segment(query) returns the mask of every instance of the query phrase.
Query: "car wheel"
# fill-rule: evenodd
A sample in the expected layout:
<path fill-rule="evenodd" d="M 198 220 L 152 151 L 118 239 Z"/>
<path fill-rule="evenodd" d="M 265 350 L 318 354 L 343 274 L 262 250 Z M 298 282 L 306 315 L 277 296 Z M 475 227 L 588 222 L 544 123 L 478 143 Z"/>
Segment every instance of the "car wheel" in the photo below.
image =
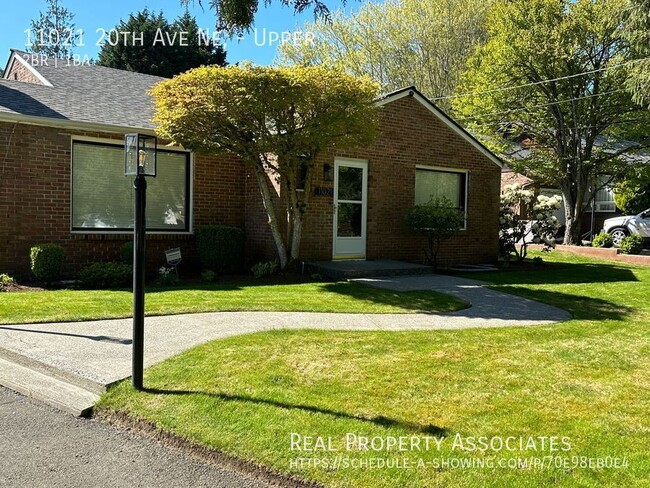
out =
<path fill-rule="evenodd" d="M 619 247 L 623 239 L 629 235 L 629 233 L 627 229 L 622 227 L 618 227 L 611 230 L 610 234 L 612 237 L 614 247 Z"/>

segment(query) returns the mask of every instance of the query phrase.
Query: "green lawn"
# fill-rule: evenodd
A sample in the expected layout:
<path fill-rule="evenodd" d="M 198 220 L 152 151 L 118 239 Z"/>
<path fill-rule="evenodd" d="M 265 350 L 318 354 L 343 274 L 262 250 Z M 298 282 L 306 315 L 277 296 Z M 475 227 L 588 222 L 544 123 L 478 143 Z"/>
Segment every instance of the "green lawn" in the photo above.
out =
<path fill-rule="evenodd" d="M 430 291 L 395 292 L 371 287 L 356 283 L 343 282 L 335 283 L 327 282 L 273 285 L 248 283 L 239 284 L 225 283 L 163 289 L 154 287 L 146 291 L 146 315 L 160 315 L 220 311 L 293 311 L 316 312 L 383 313 L 405 313 L 421 311 L 451 311 L 467 307 L 467 303 L 451 296 Z M 125 290 L 117 291 L 59 290 L 53 291 L 14 293 L 1 293 L 0 298 L 0 324 L 8 324 L 65 321 L 74 321 L 128 317 L 132 315 L 132 293 Z"/>
<path fill-rule="evenodd" d="M 145 371 L 146 392 L 134 393 L 127 381 L 116 386 L 100 400 L 100 411 L 121 410 L 136 418 L 146 419 L 180 436 L 281 472 L 334 487 L 506 487 L 573 486 L 650 487 L 650 268 L 631 267 L 556 253 L 546 258 L 555 264 L 541 270 L 481 274 L 501 289 L 558 305 L 573 312 L 575 320 L 550 326 L 397 333 L 376 332 L 274 331 L 207 343 Z M 341 454 L 343 459 L 422 459 L 433 464 L 441 459 L 504 460 L 554 455 L 553 461 L 568 465 L 529 469 L 457 469 L 439 467 L 364 469 L 291 466 L 290 459 L 334 456 Z M 493 436 L 567 436 L 570 450 L 562 453 L 543 450 L 537 439 L 538 451 L 464 451 L 452 445 L 456 437 Z M 397 452 L 347 452 L 344 442 L 347 433 L 369 436 L 444 436 L 440 450 Z M 291 450 L 291 434 L 331 437 L 337 452 L 300 452 Z M 625 468 L 584 468 L 579 465 L 608 456 L 622 458 Z"/>

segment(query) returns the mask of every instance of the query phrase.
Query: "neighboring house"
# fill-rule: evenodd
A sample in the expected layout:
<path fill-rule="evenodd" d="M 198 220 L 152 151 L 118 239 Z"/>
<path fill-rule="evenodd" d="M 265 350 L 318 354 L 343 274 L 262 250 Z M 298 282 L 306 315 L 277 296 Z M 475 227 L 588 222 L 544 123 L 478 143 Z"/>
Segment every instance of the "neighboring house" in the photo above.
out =
<path fill-rule="evenodd" d="M 73 66 L 62 60 L 36 59 L 19 51 L 12 51 L 0 89 L 0 272 L 27 273 L 30 246 L 51 241 L 65 247 L 68 273 L 92 262 L 118 259 L 120 245 L 131 239 L 132 205 L 131 179 L 123 176 L 123 134 L 133 132 L 153 134 L 152 105 L 148 91 L 161 78 L 96 66 Z M 313 179 L 314 194 L 305 215 L 301 259 L 311 260 L 391 258 L 417 262 L 423 259 L 424 241 L 407 230 L 404 220 L 410 206 L 428 201 L 431 196 L 446 196 L 468 216 L 465 230 L 441 248 L 443 264 L 488 262 L 496 260 L 501 161 L 412 87 L 388 94 L 376 103 L 381 109 L 380 135 L 370 147 L 321 155 Z M 149 178 L 147 262 L 151 269 L 164 263 L 164 249 L 180 246 L 186 263 L 197 264 L 195 232 L 201 225 L 224 224 L 245 229 L 248 260 L 275 259 L 275 249 L 256 182 L 235 156 L 195 154 L 159 141 L 158 178 Z"/>

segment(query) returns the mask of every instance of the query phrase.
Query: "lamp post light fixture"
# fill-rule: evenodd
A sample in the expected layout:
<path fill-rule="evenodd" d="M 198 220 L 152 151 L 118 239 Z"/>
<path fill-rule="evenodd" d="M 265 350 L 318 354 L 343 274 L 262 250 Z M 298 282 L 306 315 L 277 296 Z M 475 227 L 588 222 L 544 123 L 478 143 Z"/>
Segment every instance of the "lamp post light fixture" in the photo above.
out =
<path fill-rule="evenodd" d="M 142 134 L 126 134 L 125 139 L 125 176 L 135 176 L 133 184 L 134 192 L 134 236 L 133 277 L 133 321 L 132 382 L 135 389 L 143 390 L 144 320 L 145 290 L 145 247 L 146 225 L 146 194 L 147 184 L 145 176 L 156 177 L 157 165 L 157 142 L 156 137 Z"/>

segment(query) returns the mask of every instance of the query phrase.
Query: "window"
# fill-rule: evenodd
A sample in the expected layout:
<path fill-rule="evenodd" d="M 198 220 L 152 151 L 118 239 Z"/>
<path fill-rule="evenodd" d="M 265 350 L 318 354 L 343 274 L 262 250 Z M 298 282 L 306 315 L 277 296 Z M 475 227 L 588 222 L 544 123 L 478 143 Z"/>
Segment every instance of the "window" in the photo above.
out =
<path fill-rule="evenodd" d="M 89 142 L 74 141 L 72 156 L 72 231 L 127 231 L 133 228 L 133 178 L 124 176 L 124 146 Z M 164 150 L 158 149 L 157 177 L 147 179 L 147 230 L 161 232 L 190 232 L 190 153 Z"/>
<path fill-rule="evenodd" d="M 596 194 L 593 200 L 595 207 L 595 212 L 611 213 L 616 211 L 616 206 L 614 200 L 614 192 L 612 186 L 607 184 L 612 178 L 608 176 L 600 176 L 596 184 L 599 189 Z M 591 200 L 585 209 L 591 210 L 592 207 Z M 588 196 L 590 199 L 591 191 Z"/>
<path fill-rule="evenodd" d="M 415 187 L 415 205 L 428 203 L 431 199 L 446 198 L 452 202 L 459 210 L 466 212 L 467 178 L 467 173 L 463 172 L 454 172 L 435 169 L 416 168 Z"/>

